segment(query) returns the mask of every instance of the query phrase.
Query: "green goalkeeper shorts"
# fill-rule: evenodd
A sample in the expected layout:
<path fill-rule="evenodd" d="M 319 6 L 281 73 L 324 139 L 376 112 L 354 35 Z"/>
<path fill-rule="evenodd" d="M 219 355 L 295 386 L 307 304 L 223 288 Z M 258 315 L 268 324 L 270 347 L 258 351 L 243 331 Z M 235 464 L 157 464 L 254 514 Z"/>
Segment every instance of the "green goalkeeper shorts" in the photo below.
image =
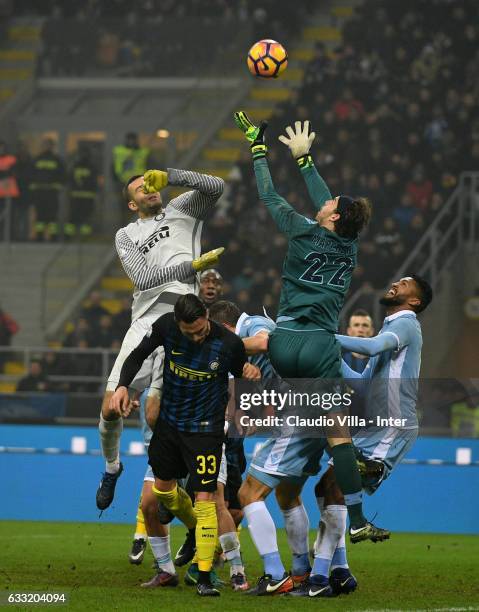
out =
<path fill-rule="evenodd" d="M 303 326 L 297 321 L 281 323 L 270 336 L 268 350 L 271 362 L 277 373 L 283 378 L 317 378 L 342 379 L 341 364 L 341 351 L 340 346 L 333 333 L 323 330 L 307 329 L 314 326 L 307 323 Z"/>

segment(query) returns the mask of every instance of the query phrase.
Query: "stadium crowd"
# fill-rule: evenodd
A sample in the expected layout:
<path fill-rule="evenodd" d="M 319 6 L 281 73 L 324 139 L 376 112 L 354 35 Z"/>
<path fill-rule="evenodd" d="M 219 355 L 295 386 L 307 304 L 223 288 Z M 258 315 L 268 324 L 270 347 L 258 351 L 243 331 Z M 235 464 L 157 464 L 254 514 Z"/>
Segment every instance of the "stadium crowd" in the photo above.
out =
<path fill-rule="evenodd" d="M 89 0 L 80 5 L 53 0 L 40 3 L 30 0 L 19 0 L 14 13 L 44 18 L 42 30 L 42 50 L 38 65 L 38 75 L 43 76 L 135 76 L 150 77 L 179 75 L 178 62 L 181 57 L 181 76 L 196 75 L 199 69 L 213 75 L 219 62 L 235 57 L 248 41 L 267 36 L 284 40 L 289 32 L 294 32 L 304 20 L 313 4 L 312 0 L 295 5 L 285 2 L 243 0 L 233 3 L 223 0 L 214 0 L 206 3 L 199 0 L 142 0 L 133 4 L 124 0 Z"/>
<path fill-rule="evenodd" d="M 317 137 L 312 150 L 316 163 L 332 192 L 369 196 L 374 206 L 373 222 L 363 238 L 350 294 L 360 287 L 382 288 L 390 272 L 400 265 L 457 184 L 461 170 L 476 169 L 479 158 L 479 73 L 478 26 L 479 8 L 475 2 L 446 3 L 439 0 L 380 3 L 368 0 L 359 5 L 343 30 L 343 44 L 331 53 L 319 42 L 300 89 L 294 91 L 290 99 L 277 108 L 268 128 L 269 160 L 276 187 L 294 207 L 306 214 L 310 211 L 304 184 L 277 137 L 293 119 L 310 120 Z M 286 243 L 284 237 L 273 229 L 265 208 L 259 205 L 249 152 L 247 150 L 232 170 L 229 191 L 215 216 L 205 226 L 203 251 L 223 243 L 227 248 L 220 267 L 225 279 L 224 293 L 247 312 L 261 312 L 263 307 L 274 317 L 281 285 L 280 274 Z M 91 191 L 97 195 L 99 170 L 81 149 L 77 152 L 73 165 L 56 154 L 52 143 L 46 141 L 39 156 L 31 157 L 25 145 L 13 156 L 5 142 L 2 146 L 2 178 L 13 176 L 16 180 L 15 230 L 19 239 L 49 239 L 48 225 L 57 222 L 58 208 L 56 186 L 50 189 L 49 210 L 33 230 L 29 208 L 41 208 L 42 197 L 54 182 L 73 191 L 74 163 L 91 167 Z M 126 303 L 120 316 L 98 311 L 90 320 L 87 311 L 80 313 L 73 331 L 65 338 L 65 347 L 118 349 L 130 312 Z M 52 14 L 63 19 L 80 19 L 85 15 L 101 21 L 107 3 L 87 2 L 78 15 L 70 15 L 68 5 L 54 1 L 42 4 L 40 15 Z M 215 18 L 215 10 L 208 16 L 198 2 L 184 3 L 161 2 L 161 14 L 165 17 L 197 17 L 200 10 L 205 20 Z M 32 168 L 45 155 L 57 163 L 56 176 L 39 189 L 32 177 Z M 224 20 L 242 18 L 252 3 L 244 2 L 225 12 Z M 157 16 L 157 7 L 152 0 L 139 4 L 143 15 Z M 72 233 L 89 232 L 88 215 L 83 214 Z M 38 4 L 24 0 L 19 5 L 19 11 L 39 13 Z M 120 1 L 108 3 L 122 16 L 126 3 Z M 43 369 L 53 371 L 55 359 L 50 356 L 51 364 Z M 85 360 L 85 373 L 92 365 Z M 278 15 L 280 23 L 288 16 Z M 257 15 L 258 24 L 265 17 Z M 269 241 L 264 240 L 267 227 Z"/>
<path fill-rule="evenodd" d="M 345 26 L 342 45 L 331 56 L 320 43 L 316 47 L 315 58 L 308 66 L 302 87 L 275 112 L 267 132 L 271 173 L 277 189 L 295 208 L 307 214 L 311 211 L 302 180 L 277 137 L 294 119 L 309 120 L 317 136 L 311 151 L 318 167 L 333 194 L 344 193 L 369 197 L 373 205 L 373 219 L 369 229 L 362 237 L 359 261 L 349 295 L 361 286 L 383 288 L 391 271 L 398 267 L 422 235 L 455 187 L 462 170 L 477 170 L 479 166 L 479 26 L 479 4 L 472 2 L 455 3 L 414 1 L 380 3 L 369 0 L 356 7 L 354 16 Z M 256 312 L 264 304 L 272 314 L 279 295 L 281 263 L 285 252 L 285 239 L 275 231 L 263 206 L 258 205 L 256 184 L 247 150 L 234 171 L 229 203 L 207 227 L 208 247 L 214 242 L 229 245 L 222 264 L 231 282 L 231 295 Z M 269 231 L 265 241 L 265 226 Z M 377 262 L 388 262 L 384 267 Z"/>

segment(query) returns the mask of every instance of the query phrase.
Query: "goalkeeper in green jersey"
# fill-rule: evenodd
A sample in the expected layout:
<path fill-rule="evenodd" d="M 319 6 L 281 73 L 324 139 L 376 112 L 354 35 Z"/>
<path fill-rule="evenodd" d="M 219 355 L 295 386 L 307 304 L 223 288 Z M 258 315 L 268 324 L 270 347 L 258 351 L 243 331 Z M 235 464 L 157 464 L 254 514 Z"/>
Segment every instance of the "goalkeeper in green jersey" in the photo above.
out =
<path fill-rule="evenodd" d="M 367 224 L 371 215 L 371 206 L 368 200 L 341 195 L 333 198 L 327 186 L 315 167 L 309 151 L 316 134 L 309 132 L 309 122 L 295 122 L 295 128 L 286 127 L 287 135 L 278 137 L 290 150 L 303 176 L 316 211 L 314 219 L 307 218 L 294 210 L 290 204 L 275 191 L 266 159 L 267 149 L 263 136 L 267 125 L 264 121 L 259 127 L 252 124 L 243 111 L 235 113 L 235 122 L 250 143 L 259 196 L 268 209 L 280 231 L 288 237 L 288 249 L 282 271 L 282 288 L 276 328 L 269 338 L 269 354 L 273 366 L 282 378 L 342 379 L 340 347 L 334 336 L 338 328 L 338 318 L 357 262 L 358 234 Z M 338 467 L 341 475 L 337 480 L 345 498 L 350 518 L 350 535 L 353 542 L 367 539 L 382 540 L 390 534 L 369 524 L 362 513 L 361 481 L 348 427 L 334 428 L 325 432 L 337 474 Z M 325 441 L 318 438 L 316 443 L 326 445 Z"/>

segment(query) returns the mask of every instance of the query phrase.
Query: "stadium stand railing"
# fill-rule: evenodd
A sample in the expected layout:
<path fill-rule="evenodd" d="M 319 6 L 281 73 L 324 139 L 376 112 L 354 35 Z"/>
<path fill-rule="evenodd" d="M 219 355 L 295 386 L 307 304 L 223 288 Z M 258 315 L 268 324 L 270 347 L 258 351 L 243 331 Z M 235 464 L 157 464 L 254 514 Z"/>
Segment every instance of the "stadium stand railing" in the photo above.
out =
<path fill-rule="evenodd" d="M 108 377 L 114 359 L 117 353 L 116 349 L 92 348 L 58 348 L 47 346 L 38 346 L 22 347 L 2 346 L 0 350 L 0 355 L 5 362 L 4 373 L 0 374 L 0 393 L 13 393 L 20 379 L 28 373 L 31 362 L 43 362 L 46 355 L 53 353 L 61 359 L 61 364 L 56 366 L 55 373 L 49 373 L 46 365 L 45 374 L 51 391 L 58 391 L 63 385 L 69 393 L 75 392 L 74 384 L 84 384 L 89 386 L 91 392 L 95 393 Z M 88 373 L 79 374 L 77 366 L 79 358 L 88 366 Z"/>
<path fill-rule="evenodd" d="M 391 283 L 407 274 L 413 272 L 425 277 L 437 291 L 442 277 L 457 256 L 463 246 L 474 246 L 479 232 L 479 172 L 465 172 L 461 174 L 459 184 L 432 221 L 429 227 L 398 269 L 390 279 Z M 365 302 L 370 303 L 372 298 L 373 317 L 376 322 L 380 320 L 380 306 L 377 298 L 382 295 L 383 290 L 373 291 L 368 287 L 360 287 L 347 301 L 342 311 L 341 317 L 344 325 L 353 310 Z"/>

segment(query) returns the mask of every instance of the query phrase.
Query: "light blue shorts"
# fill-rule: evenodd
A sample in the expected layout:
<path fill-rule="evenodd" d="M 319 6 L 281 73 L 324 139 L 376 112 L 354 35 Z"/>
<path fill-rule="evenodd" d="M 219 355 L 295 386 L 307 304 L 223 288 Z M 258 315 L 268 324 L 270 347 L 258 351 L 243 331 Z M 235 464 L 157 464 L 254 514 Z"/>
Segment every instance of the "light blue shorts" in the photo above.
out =
<path fill-rule="evenodd" d="M 315 476 L 320 470 L 320 461 L 324 450 L 327 446 L 327 440 L 323 438 L 307 438 L 298 436 L 271 438 L 258 447 L 252 459 L 248 474 L 271 488 L 275 488 L 281 481 L 286 479 L 299 484 L 303 484 L 309 476 Z"/>
<path fill-rule="evenodd" d="M 354 436 L 353 441 L 354 445 L 366 458 L 374 460 L 381 461 L 384 465 L 384 471 L 380 480 L 373 484 L 364 488 L 367 493 L 371 494 L 378 488 L 382 481 L 386 479 L 394 468 L 404 457 L 409 451 L 416 441 L 418 434 L 418 429 L 402 429 L 393 427 L 389 427 L 384 429 L 373 432 L 370 430 L 358 430 Z"/>

